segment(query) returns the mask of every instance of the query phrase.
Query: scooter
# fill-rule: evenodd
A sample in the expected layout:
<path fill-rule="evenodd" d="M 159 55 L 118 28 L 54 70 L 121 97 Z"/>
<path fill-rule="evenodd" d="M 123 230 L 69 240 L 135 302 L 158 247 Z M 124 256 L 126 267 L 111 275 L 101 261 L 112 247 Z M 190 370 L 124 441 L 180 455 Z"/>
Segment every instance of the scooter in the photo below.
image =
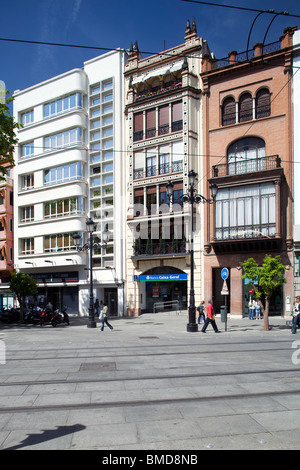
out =
<path fill-rule="evenodd" d="M 66 313 L 67 307 L 64 307 L 64 308 L 61 313 L 59 310 L 60 309 L 56 309 L 53 314 L 53 317 L 51 323 L 53 327 L 55 327 L 59 324 L 63 323 L 67 323 L 68 326 L 70 323 L 68 314 Z"/>
<path fill-rule="evenodd" d="M 41 326 L 46 323 L 50 323 L 52 321 L 53 315 L 53 311 L 51 309 L 45 308 L 42 312 L 40 318 L 40 324 Z"/>
<path fill-rule="evenodd" d="M 33 307 L 25 313 L 25 323 L 29 323 L 36 324 L 41 322 L 41 318 L 42 310 L 39 306 L 35 306 Z"/>

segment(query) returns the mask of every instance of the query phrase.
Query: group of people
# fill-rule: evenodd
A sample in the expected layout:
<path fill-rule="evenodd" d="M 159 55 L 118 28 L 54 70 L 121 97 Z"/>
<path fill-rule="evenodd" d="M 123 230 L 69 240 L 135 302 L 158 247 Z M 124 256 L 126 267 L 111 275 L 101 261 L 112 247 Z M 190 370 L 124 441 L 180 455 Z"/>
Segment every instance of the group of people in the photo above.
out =
<path fill-rule="evenodd" d="M 261 308 L 259 303 L 258 300 L 252 299 L 251 300 L 251 296 L 248 304 L 249 312 L 249 319 L 252 320 L 256 319 L 257 320 L 261 319 Z"/>
<path fill-rule="evenodd" d="M 293 306 L 292 313 L 291 312 L 292 318 L 292 327 L 291 332 L 292 334 L 296 334 L 297 328 L 297 326 L 300 327 L 300 296 L 297 296 Z"/>
<path fill-rule="evenodd" d="M 215 319 L 215 315 L 213 306 L 211 300 L 209 300 L 206 309 L 206 317 L 205 319 L 205 314 L 204 309 L 205 311 L 205 305 L 204 307 L 205 302 L 203 300 L 197 308 L 198 314 L 198 323 L 204 323 L 203 327 L 201 331 L 205 333 L 210 322 L 215 332 L 216 333 L 220 333 L 216 324 Z"/>
<path fill-rule="evenodd" d="M 95 315 L 102 321 L 100 329 L 102 332 L 104 329 L 105 323 L 112 331 L 113 329 L 112 325 L 108 322 L 108 319 L 109 313 L 107 304 L 102 302 L 102 299 L 100 303 L 99 300 L 100 299 L 96 299 L 94 307 L 95 309 Z"/>

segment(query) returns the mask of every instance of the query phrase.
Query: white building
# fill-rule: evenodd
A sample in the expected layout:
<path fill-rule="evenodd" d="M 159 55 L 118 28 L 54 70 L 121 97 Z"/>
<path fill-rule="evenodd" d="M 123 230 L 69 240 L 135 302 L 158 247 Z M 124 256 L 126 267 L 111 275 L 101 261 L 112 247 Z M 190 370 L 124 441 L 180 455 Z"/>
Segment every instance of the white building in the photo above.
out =
<path fill-rule="evenodd" d="M 93 264 L 94 298 L 107 302 L 113 315 L 124 315 L 124 267 L 123 232 L 125 211 L 122 203 L 124 199 L 123 156 L 123 114 L 124 108 L 123 73 L 127 55 L 122 51 L 114 51 L 95 58 L 84 63 L 83 69 L 72 70 L 14 94 L 14 118 L 24 124 L 24 128 L 18 131 L 19 142 L 15 157 L 15 268 L 37 277 L 41 299 L 59 307 L 67 304 L 69 312 L 87 316 L 89 304 L 89 253 L 85 251 L 78 252 L 74 245 L 73 234 L 79 232 L 82 236 L 83 244 L 87 241 L 86 226 L 87 217 L 91 217 L 95 223 L 94 238 L 102 247 L 93 251 Z M 102 242 L 102 232 L 108 228 L 112 237 L 105 248 Z"/>

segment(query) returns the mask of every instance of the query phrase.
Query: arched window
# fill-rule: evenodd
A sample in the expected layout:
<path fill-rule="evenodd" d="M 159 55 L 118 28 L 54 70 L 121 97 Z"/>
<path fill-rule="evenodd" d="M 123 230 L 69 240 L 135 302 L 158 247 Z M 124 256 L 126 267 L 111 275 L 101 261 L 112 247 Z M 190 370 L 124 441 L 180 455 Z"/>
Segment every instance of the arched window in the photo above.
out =
<path fill-rule="evenodd" d="M 239 122 L 243 122 L 248 121 L 253 119 L 253 112 L 252 97 L 250 93 L 245 93 L 240 97 L 239 104 Z"/>
<path fill-rule="evenodd" d="M 228 171 L 228 175 L 242 174 L 254 171 L 264 170 L 266 165 L 265 152 L 265 143 L 263 139 L 255 137 L 250 137 L 248 138 L 244 138 L 235 142 L 228 148 L 227 157 Z"/>
<path fill-rule="evenodd" d="M 256 101 L 255 105 L 256 109 L 256 119 L 262 118 L 266 117 L 270 115 L 271 107 L 270 98 L 270 94 L 268 89 L 264 88 L 264 89 L 259 90 L 256 96 Z"/>
<path fill-rule="evenodd" d="M 229 97 L 224 100 L 222 107 L 222 126 L 226 126 L 228 125 L 235 124 L 236 122 L 236 106 L 235 101 L 233 97 Z"/>

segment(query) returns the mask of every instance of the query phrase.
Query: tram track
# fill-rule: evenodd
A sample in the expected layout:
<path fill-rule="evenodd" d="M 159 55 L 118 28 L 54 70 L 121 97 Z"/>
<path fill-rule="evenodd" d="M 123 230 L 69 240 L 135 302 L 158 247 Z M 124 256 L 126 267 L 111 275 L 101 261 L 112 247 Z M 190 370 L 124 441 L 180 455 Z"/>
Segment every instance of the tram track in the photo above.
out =
<path fill-rule="evenodd" d="M 38 405 L 20 406 L 0 408 L 0 414 L 15 413 L 25 413 L 70 410 L 78 410 L 106 408 L 121 407 L 149 406 L 154 405 L 162 406 L 165 405 L 196 402 L 205 402 L 230 400 L 239 399 L 248 400 L 252 398 L 273 397 L 300 394 L 300 387 L 299 389 L 280 391 L 256 392 L 251 393 L 242 391 L 239 393 L 235 393 L 206 396 L 193 396 L 177 398 L 154 399 L 132 400 L 107 401 L 83 403 L 65 403 L 49 405 Z"/>
<path fill-rule="evenodd" d="M 131 377 L 112 377 L 90 378 L 55 379 L 27 381 L 9 381 L 0 383 L 0 385 L 6 387 L 13 386 L 28 385 L 26 386 L 35 385 L 70 384 L 93 383 L 116 382 L 148 381 L 153 380 L 178 380 L 192 378 L 199 378 L 224 377 L 244 376 L 249 375 L 277 374 L 290 373 L 294 373 L 298 370 L 294 368 L 289 368 L 287 369 L 271 369 L 239 371 L 228 371 L 182 374 L 149 375 L 142 376 L 142 375 Z"/>

